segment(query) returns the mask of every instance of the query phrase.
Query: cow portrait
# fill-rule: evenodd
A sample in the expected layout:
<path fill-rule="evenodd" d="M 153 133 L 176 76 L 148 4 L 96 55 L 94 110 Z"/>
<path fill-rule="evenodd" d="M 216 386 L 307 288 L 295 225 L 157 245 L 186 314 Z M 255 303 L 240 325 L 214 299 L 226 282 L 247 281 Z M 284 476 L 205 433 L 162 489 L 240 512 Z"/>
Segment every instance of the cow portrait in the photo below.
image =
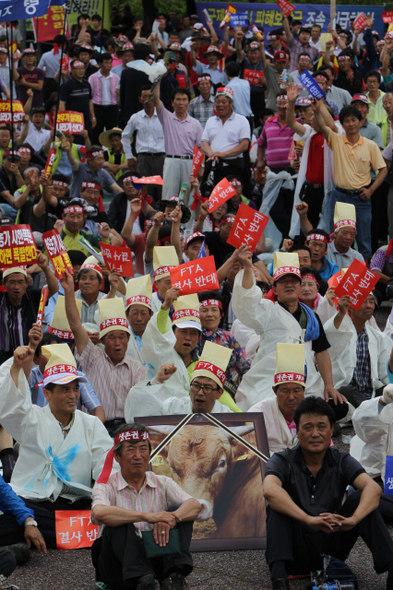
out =
<path fill-rule="evenodd" d="M 204 422 L 185 425 L 164 448 L 153 461 L 152 468 L 158 474 L 169 475 L 179 484 L 181 488 L 201 503 L 202 509 L 194 527 L 193 539 L 234 539 L 239 540 L 259 539 L 259 544 L 253 546 L 263 547 L 264 542 L 266 513 L 262 487 L 263 481 L 263 468 L 260 458 L 238 441 L 233 435 L 213 424 Z M 153 449 L 173 430 L 174 426 L 158 424 L 153 426 L 146 424 L 149 430 Z M 230 426 L 231 431 L 243 437 L 250 443 L 257 447 L 253 422 L 238 426 Z"/>

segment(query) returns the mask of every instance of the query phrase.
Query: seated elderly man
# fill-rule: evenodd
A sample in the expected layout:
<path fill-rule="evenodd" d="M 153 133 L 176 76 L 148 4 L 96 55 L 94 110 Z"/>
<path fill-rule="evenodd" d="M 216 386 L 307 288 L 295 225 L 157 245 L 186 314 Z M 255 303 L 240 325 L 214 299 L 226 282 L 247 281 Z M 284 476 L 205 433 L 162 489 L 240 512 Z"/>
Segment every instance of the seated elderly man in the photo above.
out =
<path fill-rule="evenodd" d="M 99 339 L 104 346 L 104 350 L 99 346 L 95 346 L 89 337 L 88 333 L 82 325 L 75 298 L 73 278 L 66 270 L 66 277 L 60 281 L 64 289 L 66 313 L 70 327 L 75 339 L 77 358 L 83 371 L 86 375 L 103 407 L 106 418 L 105 426 L 110 434 L 114 433 L 124 421 L 124 403 L 129 390 L 137 383 L 147 378 L 146 368 L 140 363 L 134 360 L 126 354 L 130 334 L 130 330 L 125 313 L 123 300 L 119 298 L 103 299 L 98 302 L 100 317 L 100 328 Z"/>
<path fill-rule="evenodd" d="M 297 443 L 296 426 L 293 419 L 295 410 L 304 397 L 304 391 L 306 386 L 305 363 L 305 349 L 304 344 L 297 344 L 277 343 L 276 368 L 273 389 L 275 395 L 254 404 L 248 411 L 253 412 L 263 412 L 270 454 L 294 447 Z"/>
<path fill-rule="evenodd" d="M 43 352 L 49 359 L 43 375 L 44 394 L 49 404 L 42 408 L 32 404 L 29 386 L 26 378 L 30 373 L 35 349 L 40 340 L 40 330 L 35 325 L 30 332 L 29 346 L 17 347 L 12 358 L 0 367 L 0 413 L 4 427 L 20 445 L 19 456 L 11 478 L 11 487 L 24 501 L 27 507 L 32 510 L 47 545 L 56 549 L 55 510 L 89 510 L 91 503 L 92 481 L 97 479 L 102 469 L 104 454 L 111 445 L 112 441 L 100 420 L 76 409 L 79 396 L 79 382 L 85 380 L 77 374 L 76 362 L 67 344 L 59 344 L 43 347 Z M 0 531 L 3 531 L 3 523 L 8 522 L 10 532 L 16 540 L 23 541 L 23 531 L 16 521 L 12 527 L 6 514 L 0 518 Z"/>
<path fill-rule="evenodd" d="M 151 415 L 165 415 L 199 413 L 224 413 L 232 411 L 228 406 L 222 404 L 219 400 L 225 392 L 223 388 L 226 377 L 225 373 L 231 356 L 231 349 L 206 341 L 201 355 L 190 377 L 189 395 L 184 390 L 184 397 L 169 396 L 163 384 L 177 371 L 176 366 L 172 363 L 162 364 L 155 378 L 147 383 L 140 383 L 132 388 L 127 397 L 125 407 L 125 416 L 127 423 L 137 417 L 143 417 Z"/>
<path fill-rule="evenodd" d="M 375 308 L 375 296 L 371 292 L 358 310 L 351 308 L 349 297 L 345 296 L 338 300 L 338 313 L 324 324 L 324 328 L 328 339 L 331 345 L 329 352 L 332 364 L 332 371 L 334 382 L 341 393 L 346 396 L 353 406 L 358 407 L 363 401 L 382 394 L 383 387 L 388 383 L 388 371 L 393 371 L 393 361 L 391 360 L 392 342 L 387 334 L 381 333 L 378 329 L 371 326 L 369 321 L 373 316 Z"/>
<path fill-rule="evenodd" d="M 192 524 L 202 508 L 199 502 L 187 494 L 170 478 L 148 471 L 151 447 L 147 429 L 142 424 L 130 423 L 120 428 L 115 437 L 115 445 L 108 454 L 103 472 L 94 487 L 92 513 L 94 520 L 105 527 L 93 545 L 92 556 L 97 578 L 112 588 L 118 590 L 180 590 L 188 588 L 184 579 L 193 569 L 192 558 L 189 550 L 192 533 Z M 120 465 L 120 472 L 110 475 L 113 459 Z M 178 538 L 178 548 L 173 547 L 175 534 Z"/>
<path fill-rule="evenodd" d="M 197 346 L 199 336 L 202 330 L 200 319 L 199 304 L 198 296 L 195 294 L 179 297 L 177 289 L 171 288 L 166 291 L 164 301 L 158 313 L 151 318 L 142 337 L 142 356 L 156 373 L 163 362 L 173 363 L 176 369 L 163 384 L 163 389 L 168 397 L 173 396 L 181 398 L 187 395 L 192 377 L 192 373 L 198 361 Z M 226 405 L 233 411 L 239 411 L 229 393 L 224 391 L 219 402 Z M 170 319 L 170 310 L 174 305 L 173 323 Z"/>

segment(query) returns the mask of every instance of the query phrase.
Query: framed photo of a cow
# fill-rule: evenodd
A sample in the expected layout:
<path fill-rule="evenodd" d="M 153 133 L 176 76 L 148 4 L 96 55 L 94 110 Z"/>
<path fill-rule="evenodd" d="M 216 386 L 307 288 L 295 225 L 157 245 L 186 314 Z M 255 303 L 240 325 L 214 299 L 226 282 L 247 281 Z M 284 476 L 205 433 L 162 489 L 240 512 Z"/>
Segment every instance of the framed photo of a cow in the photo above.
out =
<path fill-rule="evenodd" d="M 202 415 L 196 413 L 188 423 L 177 432 L 172 439 L 152 460 L 151 467 L 156 474 L 172 477 L 185 491 L 201 502 L 203 508 L 194 526 L 191 550 L 196 551 L 239 549 L 264 549 L 266 545 L 266 510 L 262 487 L 265 470 L 265 462 L 226 430 L 221 428 Z M 229 413 L 212 415 L 247 442 L 269 457 L 268 444 L 262 413 Z M 149 431 L 153 451 L 180 422 L 184 416 L 149 417 L 138 417 L 136 421 L 146 425 Z"/>

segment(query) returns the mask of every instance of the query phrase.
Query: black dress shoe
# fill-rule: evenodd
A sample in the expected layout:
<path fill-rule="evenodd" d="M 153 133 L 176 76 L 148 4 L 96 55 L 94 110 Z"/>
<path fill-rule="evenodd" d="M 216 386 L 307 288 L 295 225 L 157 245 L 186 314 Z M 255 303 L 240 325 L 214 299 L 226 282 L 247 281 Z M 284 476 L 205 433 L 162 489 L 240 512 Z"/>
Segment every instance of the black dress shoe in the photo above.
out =
<path fill-rule="evenodd" d="M 289 590 L 289 583 L 287 579 L 286 579 L 281 578 L 274 581 L 272 587 L 273 590 Z"/>
<path fill-rule="evenodd" d="M 17 564 L 18 565 L 22 565 L 26 563 L 30 560 L 30 549 L 26 543 L 21 542 L 17 543 L 5 547 L 10 550 L 14 554 Z"/>

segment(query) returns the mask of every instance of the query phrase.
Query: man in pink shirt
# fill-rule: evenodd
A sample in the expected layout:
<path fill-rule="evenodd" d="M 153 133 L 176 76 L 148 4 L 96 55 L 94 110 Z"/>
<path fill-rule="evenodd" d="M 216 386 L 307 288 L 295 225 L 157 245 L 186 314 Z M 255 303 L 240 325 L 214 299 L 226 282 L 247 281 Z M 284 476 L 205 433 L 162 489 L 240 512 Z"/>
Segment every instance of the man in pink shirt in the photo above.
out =
<path fill-rule="evenodd" d="M 159 590 L 161 584 L 161 590 L 181 590 L 186 588 L 185 577 L 193 570 L 192 559 L 189 549 L 192 533 L 192 522 L 198 515 L 202 507 L 199 502 L 188 495 L 170 478 L 156 475 L 148 470 L 150 459 L 151 446 L 147 429 L 143 424 L 132 423 L 122 426 L 116 433 L 114 446 L 108 453 L 102 473 L 93 490 L 92 516 L 95 522 L 105 526 L 101 535 L 93 544 L 92 557 L 97 579 L 118 590 L 128 589 L 143 590 Z M 160 553 L 168 544 L 172 545 L 175 527 L 179 537 L 180 550 L 169 554 Z M 149 559 L 146 538 L 150 533 L 158 556 Z M 120 472 L 110 475 L 114 458 L 120 466 Z"/>

